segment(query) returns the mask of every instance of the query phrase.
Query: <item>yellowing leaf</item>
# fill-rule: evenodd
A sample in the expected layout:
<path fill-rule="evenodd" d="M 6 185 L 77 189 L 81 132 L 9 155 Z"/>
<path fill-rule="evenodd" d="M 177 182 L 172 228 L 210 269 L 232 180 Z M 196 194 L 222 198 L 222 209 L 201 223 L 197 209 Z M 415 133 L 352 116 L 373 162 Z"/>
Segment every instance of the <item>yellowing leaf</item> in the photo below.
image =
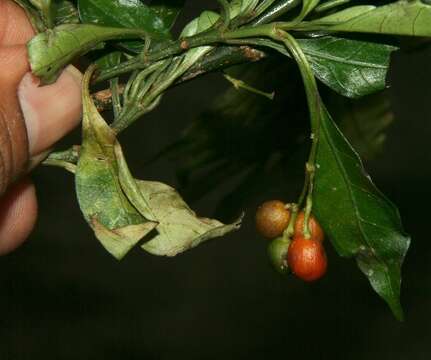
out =
<path fill-rule="evenodd" d="M 140 239 L 155 227 L 158 223 L 150 222 L 135 209 L 124 194 L 118 178 L 118 165 L 114 154 L 115 134 L 100 115 L 91 99 L 88 88 L 93 70 L 89 69 L 84 77 L 83 102 L 84 111 L 83 122 L 83 139 L 76 171 L 76 188 L 79 204 L 85 218 L 95 232 L 96 236 L 110 253 L 118 259 L 122 258 Z"/>

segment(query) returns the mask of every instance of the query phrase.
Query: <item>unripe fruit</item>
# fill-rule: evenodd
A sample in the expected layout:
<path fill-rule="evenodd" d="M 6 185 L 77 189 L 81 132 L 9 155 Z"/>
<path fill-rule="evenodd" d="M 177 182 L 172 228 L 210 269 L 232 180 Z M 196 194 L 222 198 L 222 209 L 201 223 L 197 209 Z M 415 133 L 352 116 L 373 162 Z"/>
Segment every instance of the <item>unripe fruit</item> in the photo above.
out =
<path fill-rule="evenodd" d="M 322 228 L 320 225 L 314 217 L 314 216 L 310 215 L 308 224 L 311 235 L 311 239 L 314 240 L 321 242 L 324 240 L 324 233 Z M 304 232 L 304 213 L 302 210 L 298 215 L 296 220 L 295 222 L 294 237 L 300 237 L 304 235 L 303 230 Z"/>
<path fill-rule="evenodd" d="M 281 235 L 288 226 L 291 214 L 289 210 L 285 206 L 284 202 L 277 200 L 272 200 L 264 203 L 257 209 L 256 216 L 256 228 L 259 233 L 266 238 L 273 239 Z"/>
<path fill-rule="evenodd" d="M 278 237 L 270 242 L 268 246 L 268 254 L 270 261 L 273 266 L 279 273 L 283 274 L 287 274 L 289 271 L 287 260 L 287 254 L 290 244 L 290 240 L 285 239 L 282 237 Z"/>
<path fill-rule="evenodd" d="M 314 281 L 322 277 L 326 273 L 327 265 L 327 257 L 323 246 L 321 242 L 309 239 L 305 239 L 302 235 L 294 238 L 289 247 L 287 257 L 289 268 L 296 276 L 305 281 Z"/>

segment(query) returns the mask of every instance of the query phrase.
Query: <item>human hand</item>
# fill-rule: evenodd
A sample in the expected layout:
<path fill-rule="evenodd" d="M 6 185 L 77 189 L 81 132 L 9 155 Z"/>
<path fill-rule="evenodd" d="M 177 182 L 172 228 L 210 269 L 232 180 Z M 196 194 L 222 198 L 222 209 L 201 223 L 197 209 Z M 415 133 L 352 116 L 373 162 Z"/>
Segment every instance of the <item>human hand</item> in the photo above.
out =
<path fill-rule="evenodd" d="M 25 43 L 35 34 L 23 10 L 11 0 L 0 0 L 0 255 L 10 252 L 18 246 L 27 238 L 34 226 L 37 215 L 37 201 L 34 185 L 25 176 L 33 165 L 43 158 L 43 153 L 47 150 L 58 140 L 78 124 L 81 112 L 81 100 L 80 91 L 81 75 L 78 70 L 70 66 L 63 73 L 55 84 L 38 88 L 38 80 L 30 74 Z"/>

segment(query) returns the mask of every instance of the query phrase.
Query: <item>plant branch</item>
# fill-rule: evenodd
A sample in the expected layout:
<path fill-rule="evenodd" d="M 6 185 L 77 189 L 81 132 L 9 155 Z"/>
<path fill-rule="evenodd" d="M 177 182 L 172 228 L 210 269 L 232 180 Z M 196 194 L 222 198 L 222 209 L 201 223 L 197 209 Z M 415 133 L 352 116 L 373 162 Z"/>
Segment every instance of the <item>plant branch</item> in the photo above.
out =
<path fill-rule="evenodd" d="M 316 163 L 317 149 L 319 141 L 322 110 L 322 105 L 315 77 L 306 57 L 296 40 L 289 34 L 283 31 L 279 31 L 273 38 L 278 41 L 282 41 L 289 50 L 293 58 L 297 61 L 304 84 L 306 92 L 308 105 L 310 111 L 311 129 L 312 129 L 311 136 L 312 144 L 308 160 L 305 167 L 306 175 L 304 183 L 304 188 L 297 205 L 301 206 L 306 193 L 306 202 L 304 214 L 304 235 L 307 239 L 311 237 L 309 226 L 309 220 L 312 208 L 312 197 L 316 167 Z"/>

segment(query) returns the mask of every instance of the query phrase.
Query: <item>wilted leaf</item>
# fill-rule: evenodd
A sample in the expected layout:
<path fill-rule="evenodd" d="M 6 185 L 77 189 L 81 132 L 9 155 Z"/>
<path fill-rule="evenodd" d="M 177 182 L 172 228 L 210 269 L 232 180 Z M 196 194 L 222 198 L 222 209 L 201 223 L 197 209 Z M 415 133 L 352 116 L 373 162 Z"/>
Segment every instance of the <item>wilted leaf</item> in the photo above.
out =
<path fill-rule="evenodd" d="M 111 28 L 88 24 L 66 24 L 36 35 L 28 44 L 29 60 L 33 74 L 39 77 L 43 84 L 49 84 L 55 82 L 63 68 L 72 61 L 75 57 L 80 56 L 98 47 L 108 40 L 141 37 L 146 34 L 141 30 L 118 28 Z"/>
<path fill-rule="evenodd" d="M 157 235 L 142 246 L 143 249 L 155 255 L 160 255 L 173 256 L 196 246 L 203 242 L 216 237 L 220 237 L 239 229 L 241 224 L 241 218 L 231 224 L 226 225 L 217 220 L 213 219 L 197 217 L 195 213 L 191 210 L 178 193 L 172 188 L 162 183 L 146 181 L 140 181 L 139 185 L 141 192 L 145 198 L 147 198 L 160 223 L 157 229 Z"/>
<path fill-rule="evenodd" d="M 85 218 L 95 232 L 97 237 L 108 251 L 118 259 L 122 258 L 138 241 L 155 227 L 157 223 L 149 221 L 135 209 L 124 194 L 119 181 L 118 166 L 114 152 L 114 145 L 117 141 L 114 133 L 106 123 L 97 111 L 91 99 L 88 88 L 92 72 L 88 70 L 84 78 L 83 101 L 83 139 L 76 171 L 76 188 L 79 204 Z"/>
<path fill-rule="evenodd" d="M 158 182 L 146 181 L 135 181 L 129 171 L 120 147 L 115 147 L 116 156 L 120 169 L 120 181 L 124 191 L 130 201 L 145 217 L 153 219 L 158 222 L 156 232 L 151 240 L 142 245 L 143 249 L 155 255 L 166 256 L 174 256 L 198 245 L 203 242 L 213 238 L 222 236 L 240 228 L 241 218 L 232 224 L 226 225 L 217 220 L 197 217 L 195 213 L 191 210 L 178 193 L 172 187 Z"/>
<path fill-rule="evenodd" d="M 410 240 L 403 230 L 397 209 L 375 186 L 365 171 L 359 157 L 333 122 L 329 114 L 322 104 L 321 115 L 321 126 L 316 164 L 317 168 L 316 173 L 313 207 L 315 213 L 338 252 L 341 256 L 356 257 L 359 267 L 368 278 L 373 288 L 389 305 L 395 315 L 399 320 L 404 316 L 400 303 L 401 266 L 409 246 Z"/>

